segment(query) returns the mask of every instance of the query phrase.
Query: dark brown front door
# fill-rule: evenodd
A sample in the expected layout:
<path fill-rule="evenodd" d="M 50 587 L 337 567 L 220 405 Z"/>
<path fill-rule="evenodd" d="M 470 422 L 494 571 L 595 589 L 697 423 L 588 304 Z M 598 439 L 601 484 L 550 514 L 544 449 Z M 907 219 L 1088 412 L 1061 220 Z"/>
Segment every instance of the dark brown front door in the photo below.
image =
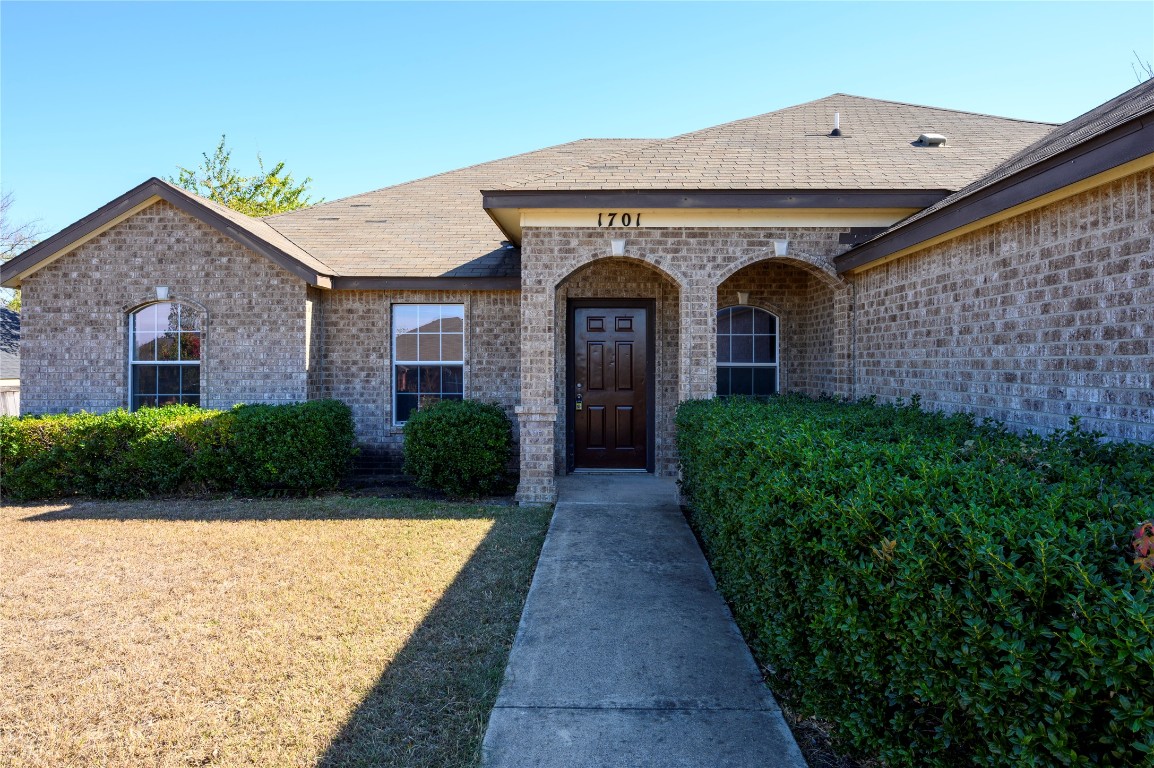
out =
<path fill-rule="evenodd" d="M 635 306 L 608 307 L 576 306 L 572 315 L 572 375 L 569 406 L 574 448 L 574 467 L 578 469 L 648 469 L 649 404 L 647 372 L 648 313 L 646 308 Z"/>

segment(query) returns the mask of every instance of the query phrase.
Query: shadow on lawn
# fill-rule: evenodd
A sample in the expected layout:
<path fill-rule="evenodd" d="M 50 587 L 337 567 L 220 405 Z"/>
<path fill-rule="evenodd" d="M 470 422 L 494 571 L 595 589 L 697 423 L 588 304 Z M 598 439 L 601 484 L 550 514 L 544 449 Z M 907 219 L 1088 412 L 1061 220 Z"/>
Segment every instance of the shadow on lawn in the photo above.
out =
<path fill-rule="evenodd" d="M 413 519 L 493 519 L 493 525 L 459 573 L 336 735 L 317 763 L 318 768 L 369 766 L 476 766 L 479 762 L 481 739 L 496 698 L 551 510 L 415 501 L 325 497 L 317 499 L 230 501 L 79 502 L 64 509 L 28 516 L 25 521 L 96 520 L 221 521 Z"/>

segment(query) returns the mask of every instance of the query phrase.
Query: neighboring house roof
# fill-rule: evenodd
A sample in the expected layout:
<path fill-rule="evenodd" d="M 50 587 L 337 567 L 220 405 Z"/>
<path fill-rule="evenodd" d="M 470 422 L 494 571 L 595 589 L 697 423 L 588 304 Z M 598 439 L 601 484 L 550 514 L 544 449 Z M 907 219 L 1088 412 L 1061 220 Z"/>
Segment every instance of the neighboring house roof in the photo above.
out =
<path fill-rule="evenodd" d="M 859 267 L 1027 202 L 1154 153 L 1154 80 L 1147 81 L 1055 129 L 962 189 L 899 222 L 869 241 L 838 257 L 835 262 L 841 271 Z"/>
<path fill-rule="evenodd" d="M 649 142 L 637 139 L 586 139 L 473 166 L 267 218 L 266 223 L 331 266 L 337 276 L 487 278 L 516 277 L 519 273 L 519 251 L 502 245 L 506 237 L 482 208 L 481 188 L 535 178 L 562 168 L 585 164 Z"/>
<path fill-rule="evenodd" d="M 836 93 L 828 97 L 741 120 L 634 147 L 572 169 L 562 169 L 540 178 L 505 185 L 500 189 L 567 190 L 633 189 L 645 190 L 957 190 L 1054 128 L 1050 124 L 894 102 Z M 918 137 L 926 132 L 946 135 L 947 143 L 938 147 L 919 146 Z M 835 112 L 840 114 L 841 137 L 831 137 Z"/>
<path fill-rule="evenodd" d="M 19 379 L 20 375 L 19 347 L 20 331 L 20 314 L 7 308 L 0 308 L 0 380 Z"/>

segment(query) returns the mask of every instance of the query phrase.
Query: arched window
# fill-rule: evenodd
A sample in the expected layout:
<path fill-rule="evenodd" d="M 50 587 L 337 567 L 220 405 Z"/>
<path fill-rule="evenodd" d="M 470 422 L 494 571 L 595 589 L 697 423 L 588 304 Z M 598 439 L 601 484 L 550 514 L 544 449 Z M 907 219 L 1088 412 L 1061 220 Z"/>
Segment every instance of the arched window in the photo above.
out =
<path fill-rule="evenodd" d="M 736 306 L 719 310 L 717 318 L 717 393 L 719 397 L 734 395 L 767 396 L 778 393 L 778 318 L 769 312 L 752 306 Z"/>
<path fill-rule="evenodd" d="M 156 407 L 180 403 L 194 405 L 200 405 L 200 372 L 202 358 L 203 314 L 198 308 L 174 302 L 158 302 L 139 309 L 130 315 L 130 354 L 131 384 L 130 409 L 134 411 L 142 407 Z"/>

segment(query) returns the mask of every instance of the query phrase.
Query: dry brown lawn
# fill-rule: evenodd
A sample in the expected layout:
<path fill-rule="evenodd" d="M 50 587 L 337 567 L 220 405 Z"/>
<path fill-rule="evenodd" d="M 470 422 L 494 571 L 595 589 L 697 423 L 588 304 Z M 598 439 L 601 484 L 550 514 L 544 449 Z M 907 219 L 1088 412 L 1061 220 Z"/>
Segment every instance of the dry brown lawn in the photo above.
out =
<path fill-rule="evenodd" d="M 0 507 L 0 766 L 447 766 L 476 764 L 484 725 L 492 707 L 548 519 L 548 511 L 332 496 L 318 499 L 106 502 Z"/>

